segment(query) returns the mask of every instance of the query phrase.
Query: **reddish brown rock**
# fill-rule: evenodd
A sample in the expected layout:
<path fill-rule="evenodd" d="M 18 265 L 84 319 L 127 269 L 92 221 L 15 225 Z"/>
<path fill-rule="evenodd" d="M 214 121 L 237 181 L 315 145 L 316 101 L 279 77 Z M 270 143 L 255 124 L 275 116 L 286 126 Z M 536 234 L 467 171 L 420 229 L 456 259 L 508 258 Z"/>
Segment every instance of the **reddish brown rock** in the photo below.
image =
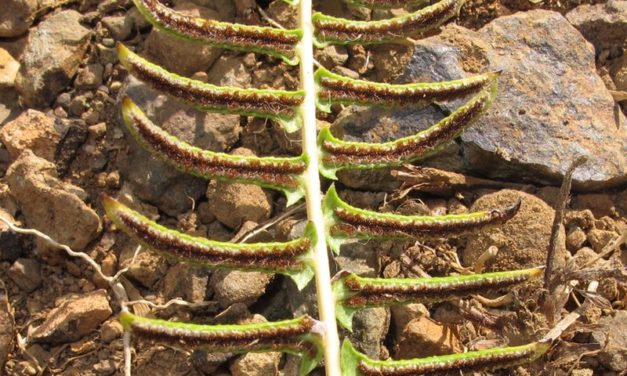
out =
<path fill-rule="evenodd" d="M 2 48 L 0 48 L 0 89 L 10 88 L 14 86 L 15 81 L 20 65 L 9 53 L 9 52 Z"/>
<path fill-rule="evenodd" d="M 259 297 L 265 293 L 266 287 L 272 278 L 272 274 L 257 272 L 228 271 L 218 271 L 212 274 L 209 284 L 214 294 L 214 299 L 218 302 L 221 307 L 225 308 L 237 303 L 242 303 L 249 306 L 255 302 Z"/>
<path fill-rule="evenodd" d="M 59 143 L 67 130 L 65 125 L 60 122 L 56 121 L 56 119 L 36 110 L 29 109 L 21 114 L 18 118 L 8 123 L 0 129 L 0 139 L 6 148 L 13 160 L 17 159 L 22 152 L 27 149 L 31 150 L 34 154 L 49 161 L 54 162 L 58 143 Z"/>
<path fill-rule="evenodd" d="M 230 228 L 235 229 L 242 225 L 246 221 L 261 222 L 268 219 L 272 212 L 272 201 L 271 196 L 258 186 L 249 184 L 231 183 L 217 181 L 213 181 L 209 184 L 206 195 L 209 203 L 209 208 L 212 214 L 222 223 Z M 250 150 L 243 148 L 237 148 L 233 154 L 242 155 L 253 155 Z"/>
<path fill-rule="evenodd" d="M 58 343 L 66 343 L 75 341 L 97 329 L 112 313 L 107 294 L 105 290 L 97 290 L 77 298 L 69 298 L 54 309 L 46 316 L 46 320 L 38 327 L 34 331 L 30 337 L 31 342 Z"/>
<path fill-rule="evenodd" d="M 401 334 L 400 338 L 396 351 L 396 358 L 403 359 L 418 358 L 446 354 L 459 353 L 463 351 L 462 347 L 459 340 L 453 332 L 451 328 L 440 324 L 424 316 L 420 316 L 407 324 Z"/>
<path fill-rule="evenodd" d="M 12 194 L 18 202 L 28 227 L 33 227 L 45 233 L 61 243 L 66 244 L 76 251 L 82 251 L 87 245 L 101 231 L 101 224 L 99 216 L 77 196 L 71 185 L 63 182 L 57 178 L 55 165 L 34 155 L 30 150 L 26 150 L 20 156 L 10 167 L 7 173 L 7 181 Z"/>

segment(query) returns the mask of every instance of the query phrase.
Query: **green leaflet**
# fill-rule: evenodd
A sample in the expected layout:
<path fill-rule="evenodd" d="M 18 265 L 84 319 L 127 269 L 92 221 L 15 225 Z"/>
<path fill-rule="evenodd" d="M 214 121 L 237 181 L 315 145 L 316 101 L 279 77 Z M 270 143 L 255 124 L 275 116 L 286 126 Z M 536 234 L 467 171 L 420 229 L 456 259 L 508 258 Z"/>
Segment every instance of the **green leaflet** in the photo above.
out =
<path fill-rule="evenodd" d="M 510 219 L 517 213 L 521 204 L 520 200 L 509 207 L 465 214 L 428 216 L 410 216 L 387 213 L 380 213 L 354 207 L 340 199 L 333 184 L 327 192 L 323 201 L 323 209 L 325 220 L 327 243 L 333 249 L 335 253 L 339 253 L 340 245 L 351 239 L 382 240 L 426 238 L 433 238 L 463 234 L 487 227 L 503 223 Z"/>
<path fill-rule="evenodd" d="M 297 65 L 299 60 L 295 53 L 296 47 L 302 36 L 302 30 L 287 30 L 265 27 L 236 24 L 187 16 L 165 6 L 158 0 L 133 0 L 136 7 L 148 21 L 161 30 L 174 35 L 188 40 L 200 42 L 222 48 L 240 51 L 248 51 L 265 54 L 280 58 L 289 65 Z"/>
<path fill-rule="evenodd" d="M 299 157 L 258 157 L 233 155 L 205 150 L 190 145 L 174 137 L 152 123 L 130 98 L 124 97 L 122 104 L 122 110 L 125 123 L 135 139 L 152 153 L 182 171 L 199 177 L 251 184 L 282 191 L 286 195 L 288 206 L 296 202 L 304 196 L 304 190 L 302 176 L 307 164 L 307 159 L 303 154 Z"/>
<path fill-rule="evenodd" d="M 234 243 L 215 241 L 190 235 L 166 228 L 125 206 L 112 198 L 105 195 L 102 200 L 108 218 L 127 234 L 146 247 L 168 257 L 202 267 L 219 269 L 255 271 L 284 274 L 293 279 L 299 290 L 305 287 L 313 277 L 314 273 L 312 267 L 311 250 L 316 238 L 314 227 L 311 223 L 307 225 L 304 235 L 297 239 L 286 242 L 248 243 Z"/>
<path fill-rule="evenodd" d="M 350 5 L 355 6 L 361 6 L 374 9 L 387 9 L 408 7 L 421 5 L 428 4 L 429 0 L 343 0 Z"/>
<path fill-rule="evenodd" d="M 486 73 L 462 79 L 443 82 L 399 84 L 387 84 L 354 79 L 339 75 L 321 67 L 315 72 L 315 79 L 318 86 L 317 91 L 317 103 L 318 109 L 324 112 L 330 112 L 333 104 L 377 106 L 427 105 L 436 102 L 452 101 L 478 92 L 489 87 L 497 80 L 499 73 L 495 72 Z"/>
<path fill-rule="evenodd" d="M 489 349 L 449 355 L 403 360 L 374 360 L 357 351 L 349 340 L 344 340 L 341 351 L 342 371 L 342 376 L 381 376 L 436 375 L 471 374 L 472 372 L 487 371 L 508 367 L 531 362 L 537 359 L 547 352 L 550 347 L 549 343 L 537 342 L 521 346 Z"/>
<path fill-rule="evenodd" d="M 322 128 L 318 136 L 318 143 L 320 151 L 320 173 L 330 179 L 336 179 L 336 171 L 343 169 L 365 169 L 399 165 L 419 160 L 431 155 L 436 152 L 439 148 L 456 137 L 466 128 L 470 126 L 489 108 L 497 92 L 497 84 L 494 80 L 488 88 L 481 91 L 466 103 L 458 108 L 448 116 L 429 128 L 414 135 L 383 143 L 372 143 L 344 141 L 333 136 L 329 127 Z"/>
<path fill-rule="evenodd" d="M 478 293 L 505 288 L 525 282 L 542 274 L 543 268 L 455 276 L 428 278 L 364 278 L 348 272 L 343 272 L 334 278 L 333 288 L 336 299 L 336 312 L 338 322 L 345 328 L 352 331 L 352 317 L 357 310 L 372 307 L 397 305 L 413 303 L 432 303 L 461 298 Z"/>
<path fill-rule="evenodd" d="M 304 92 L 300 91 L 249 89 L 216 86 L 177 75 L 147 61 L 131 51 L 122 44 L 118 44 L 118 54 L 121 62 L 133 75 L 160 91 L 182 100 L 204 111 L 262 117 L 276 120 L 284 127 L 287 132 L 293 132 L 299 129 L 301 125 L 301 120 L 297 109 L 303 101 Z"/>
<path fill-rule="evenodd" d="M 321 345 L 322 340 L 318 322 L 309 316 L 302 316 L 294 319 L 274 322 L 238 325 L 203 325 L 146 318 L 134 315 L 128 312 L 121 312 L 120 321 L 125 331 L 129 331 L 135 336 L 145 340 L 151 340 L 172 346 L 206 350 L 210 352 L 233 352 L 237 353 L 278 351 L 285 352 L 301 356 L 300 376 L 306 375 L 317 366 L 322 356 Z"/>
<path fill-rule="evenodd" d="M 436 28 L 452 17 L 457 15 L 463 4 L 463 0 L 442 0 L 437 3 L 424 8 L 412 13 L 385 20 L 373 21 L 356 21 L 329 16 L 317 12 L 311 17 L 315 28 L 314 43 L 321 48 L 329 44 L 370 44 L 402 41 L 407 37 L 417 36 L 430 29 Z"/>

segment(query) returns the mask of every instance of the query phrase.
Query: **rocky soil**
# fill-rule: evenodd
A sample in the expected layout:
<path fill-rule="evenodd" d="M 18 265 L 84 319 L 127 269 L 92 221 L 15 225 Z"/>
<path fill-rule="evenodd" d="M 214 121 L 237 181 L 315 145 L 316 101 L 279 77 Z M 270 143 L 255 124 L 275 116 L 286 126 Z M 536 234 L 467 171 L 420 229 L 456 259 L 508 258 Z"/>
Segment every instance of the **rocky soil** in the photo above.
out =
<path fill-rule="evenodd" d="M 506 270 L 544 264 L 561 181 L 568 166 L 580 154 L 589 158 L 574 174 L 573 191 L 559 234 L 556 261 L 561 274 L 593 267 L 600 286 L 580 321 L 565 332 L 550 354 L 533 364 L 493 373 L 499 375 L 622 375 L 627 367 L 627 283 L 607 275 L 627 267 L 627 245 L 615 243 L 627 230 L 627 1 L 589 2 L 572 1 L 482 0 L 465 5 L 458 20 L 416 42 L 416 46 L 328 47 L 317 52 L 317 61 L 339 74 L 386 82 L 441 81 L 488 71 L 501 70 L 498 98 L 479 123 L 418 168 L 339 173 L 341 196 L 358 207 L 408 214 L 464 213 L 522 201 L 521 211 L 506 225 L 462 238 L 413 243 L 373 242 L 346 245 L 335 261 L 336 268 L 379 277 L 438 276 L 461 272 L 493 245 L 500 252 L 485 266 L 489 270 Z M 186 43 L 151 28 L 128 0 L 4 0 L 0 17 L 0 214 L 20 225 L 39 230 L 96 260 L 108 276 L 128 267 L 122 282 L 132 298 L 162 303 L 176 297 L 205 305 L 154 310 L 144 304 L 134 307 L 139 314 L 202 323 L 233 323 L 273 321 L 304 313 L 316 315 L 313 285 L 299 292 L 289 279 L 260 273 L 212 272 L 167 260 L 144 250 L 134 257 L 137 245 L 105 219 L 99 197 L 103 192 L 116 197 L 166 226 L 211 239 L 238 240 L 285 211 L 285 198 L 254 186 L 206 181 L 178 173 L 137 146 L 120 123 L 119 96 L 130 94 L 152 120 L 183 140 L 201 148 L 250 155 L 299 155 L 299 136 L 286 134 L 272 122 L 236 116 L 201 113 L 131 78 L 117 60 L 115 45 L 119 40 L 167 69 L 210 83 L 244 87 L 296 89 L 298 71 L 272 58 Z M 120 308 L 107 285 L 87 264 L 31 237 L 13 234 L 0 222 L 0 375 L 120 375 L 122 363 L 122 329 L 115 317 Z M 361 350 L 373 357 L 412 358 L 537 340 L 552 327 L 551 317 L 575 310 L 588 295 L 582 292 L 593 277 L 583 276 L 573 293 L 547 311 L 548 298 L 540 282 L 515 290 L 505 306 L 471 298 L 469 307 L 450 303 L 364 310 L 356 315 L 353 333 L 346 333 Z M 133 367 L 136 375 L 296 375 L 298 358 L 277 353 L 237 355 L 193 353 L 137 342 Z M 413 134 L 447 115 L 459 102 L 419 109 L 338 108 L 325 120 L 347 139 L 378 142 Z M 295 25 L 294 13 L 283 1 L 223 0 L 172 0 L 171 5 L 181 12 L 211 19 L 263 25 L 257 6 L 286 27 Z M 304 210 L 297 210 L 259 232 L 250 241 L 285 240 L 303 231 Z M 340 1 L 317 1 L 317 8 L 326 13 L 364 19 L 386 18 L 399 12 L 350 10 Z"/>

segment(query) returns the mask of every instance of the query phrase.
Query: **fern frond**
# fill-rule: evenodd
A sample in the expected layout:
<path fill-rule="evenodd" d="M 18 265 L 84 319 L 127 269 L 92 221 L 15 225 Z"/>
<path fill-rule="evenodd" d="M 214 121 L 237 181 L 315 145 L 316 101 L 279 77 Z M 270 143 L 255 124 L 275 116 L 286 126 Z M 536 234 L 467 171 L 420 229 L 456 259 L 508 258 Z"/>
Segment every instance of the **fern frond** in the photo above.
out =
<path fill-rule="evenodd" d="M 294 157 L 258 157 L 233 155 L 200 149 L 184 142 L 171 135 L 151 122 L 129 97 L 123 99 L 122 110 L 125 123 L 135 139 L 152 153 L 164 161 L 171 164 L 181 171 L 203 178 L 260 185 L 258 186 L 282 191 L 287 196 L 288 206 L 294 203 L 304 196 L 302 176 L 307 164 L 306 156 Z"/>
<path fill-rule="evenodd" d="M 134 76 L 158 90 L 174 97 L 178 98 L 203 111 L 244 115 L 273 119 L 279 121 L 286 131 L 293 132 L 299 129 L 301 125 L 300 117 L 296 109 L 302 102 L 304 93 L 300 91 L 249 89 L 216 86 L 174 74 L 142 58 L 120 43 L 117 48 L 120 61 Z"/>
<path fill-rule="evenodd" d="M 421 5 L 426 4 L 430 1 L 428 0 L 343 0 L 350 5 L 355 6 L 360 6 L 369 8 L 374 9 L 386 9 L 401 8 Z"/>
<path fill-rule="evenodd" d="M 393 376 L 444 375 L 469 374 L 473 372 L 496 370 L 501 368 L 510 367 L 534 361 L 547 352 L 550 347 L 548 343 L 537 342 L 521 346 L 489 349 L 458 354 L 403 360 L 374 360 L 357 351 L 349 341 L 345 340 L 342 347 L 342 376 Z"/>
<path fill-rule="evenodd" d="M 518 211 L 521 205 L 520 200 L 509 207 L 500 209 L 462 214 L 427 216 L 410 216 L 387 213 L 380 213 L 354 207 L 341 200 L 334 186 L 331 186 L 327 192 L 323 201 L 323 208 L 327 230 L 327 241 L 337 254 L 341 245 L 349 239 L 389 240 L 398 239 L 433 238 L 458 235 L 479 230 L 486 227 L 504 223 L 513 217 Z"/>
<path fill-rule="evenodd" d="M 240 51 L 249 51 L 268 55 L 280 58 L 289 65 L 297 65 L 299 60 L 295 53 L 296 47 L 302 36 L 302 30 L 288 30 L 266 27 L 237 24 L 188 16 L 170 9 L 157 0 L 133 0 L 136 7 L 148 21 L 160 30 L 188 40 L 199 42 L 217 47 Z"/>
<path fill-rule="evenodd" d="M 409 14 L 395 17 L 390 19 L 374 21 L 357 21 L 334 17 L 320 13 L 316 13 L 311 17 L 315 28 L 315 38 L 314 43 L 321 48 L 331 44 L 374 44 L 401 41 L 405 38 L 419 35 L 430 29 L 438 27 L 451 18 L 457 15 L 464 1 L 460 0 L 441 0 L 439 2 Z"/>
<path fill-rule="evenodd" d="M 313 276 L 311 248 L 315 238 L 314 227 L 309 223 L 303 236 L 299 238 L 288 242 L 246 243 L 241 244 L 208 240 L 204 238 L 189 235 L 169 229 L 154 222 L 110 197 L 105 195 L 102 199 L 103 206 L 109 219 L 132 238 L 146 247 L 168 257 L 202 267 L 217 269 L 256 271 L 284 274 L 292 278 L 300 290 L 304 288 Z"/>
<path fill-rule="evenodd" d="M 336 298 L 336 309 L 338 322 L 344 327 L 351 330 L 352 324 L 352 317 L 357 310 L 372 307 L 398 305 L 413 303 L 433 303 L 466 297 L 472 294 L 483 293 L 508 287 L 525 282 L 542 274 L 543 268 L 533 268 L 531 269 L 455 276 L 428 278 L 366 278 L 345 272 L 335 278 L 333 287 Z"/>
<path fill-rule="evenodd" d="M 498 72 L 486 73 L 462 79 L 442 82 L 398 84 L 380 83 L 354 79 L 333 73 L 324 68 L 320 68 L 315 72 L 315 77 L 318 87 L 317 105 L 319 110 L 330 113 L 332 104 L 379 106 L 425 105 L 433 103 L 456 100 L 478 92 L 487 88 L 495 82 L 499 76 Z"/>
<path fill-rule="evenodd" d="M 344 141 L 333 136 L 329 127 L 322 128 L 318 136 L 321 164 L 320 171 L 322 175 L 330 179 L 336 179 L 336 171 L 343 169 L 365 169 L 399 165 L 419 160 L 431 155 L 442 146 L 456 137 L 465 129 L 472 125 L 489 107 L 496 95 L 496 81 L 494 81 L 490 88 L 482 91 L 448 116 L 429 128 L 414 135 L 383 143 L 372 143 Z"/>
<path fill-rule="evenodd" d="M 176 347 L 183 347 L 187 349 L 201 349 L 211 352 L 232 352 L 236 353 L 280 351 L 302 356 L 300 374 L 305 375 L 315 368 L 321 357 L 321 335 L 318 322 L 309 316 L 302 316 L 294 319 L 275 322 L 237 325 L 203 325 L 170 321 L 140 317 L 127 312 L 121 312 L 120 321 L 125 331 L 130 331 L 132 335 L 138 338 Z"/>

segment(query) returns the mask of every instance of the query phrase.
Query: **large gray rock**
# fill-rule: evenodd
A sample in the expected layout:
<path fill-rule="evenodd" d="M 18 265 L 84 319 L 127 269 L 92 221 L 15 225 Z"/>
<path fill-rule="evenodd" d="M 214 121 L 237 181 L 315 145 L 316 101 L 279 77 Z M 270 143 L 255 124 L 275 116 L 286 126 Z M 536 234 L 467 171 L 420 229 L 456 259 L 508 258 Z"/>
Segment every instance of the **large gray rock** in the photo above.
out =
<path fill-rule="evenodd" d="M 76 73 L 88 47 L 91 35 L 91 31 L 80 24 L 81 14 L 73 10 L 66 10 L 52 16 L 41 23 L 34 32 L 30 33 L 26 48 L 21 57 L 21 67 L 16 80 L 16 87 L 23 99 L 25 104 L 31 107 L 43 107 L 49 105 L 71 80 Z"/>
<path fill-rule="evenodd" d="M 475 168 L 492 176 L 515 177 L 520 173 L 533 181 L 559 180 L 572 161 L 580 154 L 588 156 L 588 162 L 574 173 L 575 187 L 594 189 L 627 181 L 627 129 L 618 126 L 614 115 L 614 101 L 596 72 L 594 60 L 594 51 L 559 13 L 538 10 L 498 19 L 480 30 L 484 40 L 494 47 L 487 53 L 488 70 L 503 70 L 500 82 L 500 93 L 479 127 L 473 128 L 462 136 L 467 149 L 467 158 Z M 495 158 L 498 162 L 494 167 L 490 162 Z M 519 167 L 512 171 L 508 166 Z"/>
<path fill-rule="evenodd" d="M 33 227 L 45 233 L 61 243 L 66 244 L 76 251 L 81 251 L 97 236 L 101 229 L 101 223 L 98 215 L 76 195 L 71 185 L 63 182 L 57 178 L 55 165 L 50 162 L 35 155 L 29 150 L 25 150 L 7 171 L 7 180 L 11 193 L 18 203 L 28 226 Z"/>
<path fill-rule="evenodd" d="M 402 78 L 401 82 L 440 81 L 460 78 L 486 71 L 502 71 L 499 83 L 499 93 L 491 108 L 478 124 L 463 133 L 460 145 L 464 160 L 458 166 L 468 171 L 481 173 L 494 178 L 524 180 L 539 183 L 557 183 L 575 156 L 582 154 L 589 157 L 588 162 L 574 173 L 574 184 L 576 189 L 593 189 L 615 185 L 627 181 L 627 128 L 617 126 L 613 111 L 614 101 L 595 71 L 593 48 L 560 14 L 548 11 L 536 10 L 499 18 L 475 32 L 455 25 L 446 26 L 440 35 L 418 41 L 412 58 Z M 405 135 L 403 124 L 411 121 L 412 115 L 405 115 L 402 122 L 396 121 L 393 128 L 379 124 L 377 134 L 391 134 L 394 138 Z M 417 111 L 413 119 L 418 122 L 423 112 Z M 394 116 L 404 115 L 406 110 L 394 111 Z M 625 122 L 621 113 L 619 121 Z"/>
<path fill-rule="evenodd" d="M 201 148 L 216 151 L 224 151 L 232 147 L 238 140 L 240 131 L 239 116 L 208 113 L 198 111 L 163 94 L 158 93 L 134 78 L 129 76 L 126 89 L 121 91 L 121 96 L 126 95 L 132 98 L 153 122 L 180 139 Z M 127 134 L 128 141 L 130 148 L 124 153 L 120 153 L 118 163 L 121 173 L 131 184 L 134 193 L 142 200 L 152 203 L 169 215 L 175 216 L 184 212 L 191 208 L 192 202 L 189 198 L 196 200 L 205 193 L 206 181 L 177 171 L 171 166 L 156 158 L 138 144 Z M 125 131 L 126 129 L 120 118 L 120 125 Z"/>
<path fill-rule="evenodd" d="M 581 5 L 566 14 L 567 20 L 580 31 L 583 36 L 596 47 L 597 52 L 615 46 L 621 47 L 627 45 L 627 1 L 617 1 L 611 0 L 601 4 L 587 4 Z"/>

